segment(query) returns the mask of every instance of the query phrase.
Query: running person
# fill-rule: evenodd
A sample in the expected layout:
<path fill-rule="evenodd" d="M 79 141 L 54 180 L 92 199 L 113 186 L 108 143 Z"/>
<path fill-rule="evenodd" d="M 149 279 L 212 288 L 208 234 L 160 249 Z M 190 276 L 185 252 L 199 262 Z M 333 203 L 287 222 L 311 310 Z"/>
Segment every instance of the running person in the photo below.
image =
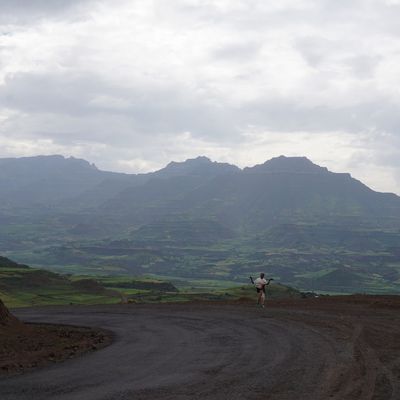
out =
<path fill-rule="evenodd" d="M 256 288 L 258 295 L 257 301 L 257 305 L 262 306 L 260 307 L 264 308 L 265 296 L 266 295 L 265 288 L 269 284 L 272 279 L 269 279 L 268 281 L 264 278 L 265 274 L 264 273 L 260 273 L 260 277 L 254 280 L 251 278 Z"/>

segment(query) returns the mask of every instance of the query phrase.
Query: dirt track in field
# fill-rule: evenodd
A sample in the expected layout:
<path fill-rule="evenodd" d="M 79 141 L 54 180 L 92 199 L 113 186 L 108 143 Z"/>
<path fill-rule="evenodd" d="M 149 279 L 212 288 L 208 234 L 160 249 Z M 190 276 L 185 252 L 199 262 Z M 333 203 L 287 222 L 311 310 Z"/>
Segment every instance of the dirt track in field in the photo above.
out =
<path fill-rule="evenodd" d="M 256 309 L 253 304 L 196 304 L 128 305 L 77 307 L 77 306 L 19 310 L 16 315 L 24 321 L 67 324 L 104 328 L 115 333 L 114 343 L 106 348 L 79 358 L 55 364 L 22 375 L 0 378 L 0 396 L 2 400 L 27 399 L 39 400 L 44 399 L 70 400 L 153 399 L 230 399 L 316 400 L 337 399 L 399 400 L 400 396 L 400 300 L 395 297 L 352 297 L 343 299 L 331 298 L 270 302 L 265 309 Z"/>

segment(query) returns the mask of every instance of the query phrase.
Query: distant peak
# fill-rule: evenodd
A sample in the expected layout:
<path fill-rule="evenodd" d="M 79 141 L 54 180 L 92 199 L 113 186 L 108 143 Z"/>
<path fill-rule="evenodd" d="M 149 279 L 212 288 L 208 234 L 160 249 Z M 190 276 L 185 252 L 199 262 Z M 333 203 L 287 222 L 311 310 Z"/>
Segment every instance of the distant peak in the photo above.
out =
<path fill-rule="evenodd" d="M 83 166 L 91 166 L 89 167 L 96 170 L 98 169 L 96 165 L 85 160 L 80 158 L 76 158 L 72 156 L 69 157 L 64 159 L 67 161 L 70 161 Z"/>
<path fill-rule="evenodd" d="M 209 158 L 205 156 L 200 156 L 196 157 L 197 158 L 186 160 L 188 161 L 192 161 L 202 163 L 213 163 L 213 161 Z"/>
<path fill-rule="evenodd" d="M 211 174 L 213 175 L 227 172 L 231 172 L 239 170 L 239 168 L 233 165 L 226 163 L 221 163 L 213 161 L 209 158 L 205 156 L 198 156 L 198 157 L 190 159 L 181 162 L 177 162 L 171 161 L 167 166 L 156 173 L 163 176 L 192 175 Z"/>
<path fill-rule="evenodd" d="M 213 163 L 208 157 L 204 156 L 198 156 L 198 157 L 190 159 L 185 159 L 187 160 L 179 162 L 173 161 L 171 161 L 167 166 L 167 167 L 172 166 L 183 165 L 187 165 L 191 164 L 194 165 L 207 164 L 211 164 Z"/>
<path fill-rule="evenodd" d="M 327 168 L 321 167 L 314 163 L 306 157 L 287 157 L 281 154 L 281 156 L 273 158 L 269 160 L 262 164 L 256 165 L 253 167 L 243 169 L 247 172 L 257 172 L 280 173 L 326 173 L 328 172 Z"/>
<path fill-rule="evenodd" d="M 76 158 L 72 156 L 68 157 L 62 155 L 56 154 L 54 155 L 43 155 L 31 156 L 16 158 L 0 158 L 0 163 L 3 164 L 8 163 L 15 164 L 17 163 L 20 167 L 28 169 L 48 169 L 52 170 L 62 168 L 77 168 L 89 170 L 97 170 L 96 166 L 81 158 Z"/>

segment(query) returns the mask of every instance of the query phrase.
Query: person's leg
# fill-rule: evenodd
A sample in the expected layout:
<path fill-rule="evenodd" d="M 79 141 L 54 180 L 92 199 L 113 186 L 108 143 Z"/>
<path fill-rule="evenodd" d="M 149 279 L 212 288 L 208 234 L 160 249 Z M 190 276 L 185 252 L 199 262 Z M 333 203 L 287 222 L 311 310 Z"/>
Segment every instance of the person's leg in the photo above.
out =
<path fill-rule="evenodd" d="M 258 305 L 262 305 L 262 296 L 263 292 L 261 291 L 259 291 L 258 294 L 257 299 L 257 303 Z"/>
<path fill-rule="evenodd" d="M 263 290 L 261 293 L 261 303 L 262 307 L 264 307 L 265 297 L 265 293 Z"/>

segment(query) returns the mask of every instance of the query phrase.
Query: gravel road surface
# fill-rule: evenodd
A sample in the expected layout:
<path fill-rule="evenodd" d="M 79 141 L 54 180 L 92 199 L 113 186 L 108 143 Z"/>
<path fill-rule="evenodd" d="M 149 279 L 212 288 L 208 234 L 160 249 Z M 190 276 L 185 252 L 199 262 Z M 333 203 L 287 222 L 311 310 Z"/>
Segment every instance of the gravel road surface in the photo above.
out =
<path fill-rule="evenodd" d="M 397 316 L 399 309 L 381 308 L 363 304 L 316 304 L 304 299 L 306 303 L 271 304 L 267 309 L 258 309 L 248 304 L 201 304 L 78 306 L 41 308 L 20 310 L 14 313 L 24 321 L 67 324 L 104 328 L 113 332 L 115 336 L 113 344 L 106 348 L 79 358 L 59 363 L 22 375 L 0 378 L 0 400 L 61 400 L 168 399 L 172 400 L 191 399 L 274 399 L 280 400 L 325 399 L 400 400 L 400 324 Z"/>

